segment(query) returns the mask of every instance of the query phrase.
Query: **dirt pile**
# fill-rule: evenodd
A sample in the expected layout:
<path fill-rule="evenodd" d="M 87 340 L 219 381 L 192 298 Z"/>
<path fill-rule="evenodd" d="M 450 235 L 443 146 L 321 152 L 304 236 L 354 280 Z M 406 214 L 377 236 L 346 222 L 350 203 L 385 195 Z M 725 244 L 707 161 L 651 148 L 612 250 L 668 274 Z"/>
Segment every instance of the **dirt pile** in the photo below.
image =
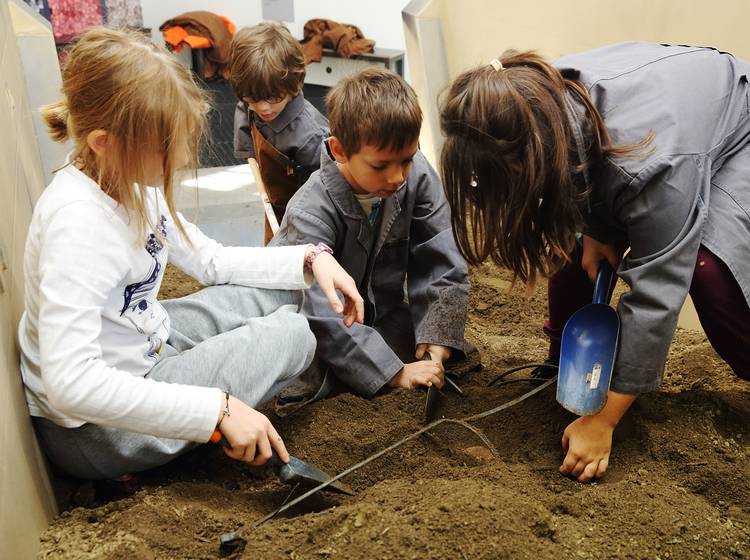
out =
<path fill-rule="evenodd" d="M 574 418 L 555 404 L 553 387 L 515 407 L 477 423 L 500 452 L 496 459 L 486 454 L 476 436 L 457 426 L 443 426 L 381 458 L 344 479 L 358 494 L 351 498 L 326 495 L 315 497 L 288 517 L 275 519 L 252 531 L 251 524 L 280 505 L 290 490 L 272 479 L 225 458 L 220 450 L 207 446 L 141 478 L 142 490 L 133 496 L 91 508 L 78 507 L 62 514 L 43 536 L 41 558 L 216 558 L 220 534 L 244 528 L 248 541 L 241 558 L 459 558 L 748 558 L 750 546 L 750 386 L 735 379 L 701 334 L 678 332 L 671 350 L 664 389 L 640 399 L 618 429 L 610 470 L 603 482 L 583 485 L 558 475 L 561 431 Z M 468 337 L 482 350 L 485 369 L 462 382 L 467 398 L 450 397 L 447 414 L 458 417 L 489 409 L 528 390 L 526 382 L 492 389 L 485 385 L 503 368 L 544 358 L 547 347 L 539 325 L 545 313 L 545 286 L 528 299 L 520 287 L 511 291 L 507 273 L 485 265 L 474 272 Z M 369 401 L 345 393 L 275 422 L 292 453 L 334 474 L 421 427 L 424 394 L 395 390 Z M 172 297 L 195 288 L 172 273 L 165 288 Z"/>

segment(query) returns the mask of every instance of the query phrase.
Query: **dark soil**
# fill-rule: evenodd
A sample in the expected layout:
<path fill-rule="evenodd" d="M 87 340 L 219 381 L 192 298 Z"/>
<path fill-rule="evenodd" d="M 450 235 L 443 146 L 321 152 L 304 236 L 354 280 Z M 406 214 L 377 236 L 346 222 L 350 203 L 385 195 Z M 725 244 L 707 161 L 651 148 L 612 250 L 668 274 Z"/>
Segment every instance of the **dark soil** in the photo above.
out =
<path fill-rule="evenodd" d="M 581 484 L 557 473 L 561 461 L 560 436 L 573 417 L 556 404 L 552 387 L 515 407 L 477 422 L 499 452 L 499 458 L 487 453 L 475 435 L 457 426 L 442 426 L 366 466 L 344 479 L 358 493 L 353 498 L 326 494 L 312 498 L 285 517 L 274 519 L 254 530 L 252 524 L 279 506 L 289 494 L 289 487 L 225 457 L 220 450 L 207 445 L 164 468 L 138 475 L 142 489 L 132 496 L 95 506 L 66 510 L 42 536 L 41 558 L 217 558 L 221 534 L 241 529 L 248 543 L 237 558 L 419 558 L 493 559 L 624 558 L 750 558 L 750 384 L 737 380 L 700 333 L 678 331 L 671 349 L 663 389 L 640 398 L 615 432 L 615 446 L 608 474 L 599 483 Z M 526 382 L 490 389 L 486 383 L 506 367 L 544 359 L 547 345 L 539 326 L 545 314 L 546 286 L 540 285 L 531 297 L 511 285 L 507 273 L 486 265 L 474 271 L 468 336 L 481 350 L 485 369 L 461 381 L 467 398 L 450 397 L 446 415 L 459 417 L 489 409 L 528 390 Z M 344 393 L 282 419 L 271 417 L 292 453 L 336 474 L 422 426 L 424 393 L 394 391 L 368 400 Z M 168 298 L 188 293 L 198 286 L 171 270 L 162 293 Z M 60 499 L 69 501 L 77 485 L 63 480 Z"/>

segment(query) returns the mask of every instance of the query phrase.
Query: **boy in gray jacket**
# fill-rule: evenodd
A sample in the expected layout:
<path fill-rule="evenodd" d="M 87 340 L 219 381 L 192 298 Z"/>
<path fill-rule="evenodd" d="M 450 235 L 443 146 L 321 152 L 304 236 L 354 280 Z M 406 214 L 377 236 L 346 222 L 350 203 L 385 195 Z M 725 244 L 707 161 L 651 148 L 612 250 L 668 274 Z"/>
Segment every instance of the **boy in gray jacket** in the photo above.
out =
<path fill-rule="evenodd" d="M 452 234 L 450 212 L 438 176 L 417 147 L 422 116 L 414 90 L 394 73 L 381 69 L 368 69 L 341 81 L 328 93 L 327 104 L 332 137 L 324 143 L 320 167 L 290 201 L 274 244 L 328 244 L 339 262 L 355 280 L 365 300 L 365 323 L 343 328 L 319 287 L 312 288 L 302 308 L 318 341 L 317 359 L 336 377 L 362 396 L 371 396 L 386 385 L 413 389 L 419 386 L 443 386 L 446 361 L 465 357 L 464 325 L 466 320 L 469 284 L 467 266 L 458 251 Z M 427 351 L 431 360 L 422 359 Z"/>

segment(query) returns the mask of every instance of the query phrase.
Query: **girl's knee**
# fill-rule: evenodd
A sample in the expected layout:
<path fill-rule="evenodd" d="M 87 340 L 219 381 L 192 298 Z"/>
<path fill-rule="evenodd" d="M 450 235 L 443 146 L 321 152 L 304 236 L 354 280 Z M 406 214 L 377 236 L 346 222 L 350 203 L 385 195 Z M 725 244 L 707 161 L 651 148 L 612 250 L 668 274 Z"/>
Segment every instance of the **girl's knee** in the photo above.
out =
<path fill-rule="evenodd" d="M 262 297 L 271 304 L 271 307 L 275 309 L 286 306 L 294 306 L 296 312 L 300 312 L 304 298 L 304 293 L 300 290 L 265 289 L 262 289 Z"/>

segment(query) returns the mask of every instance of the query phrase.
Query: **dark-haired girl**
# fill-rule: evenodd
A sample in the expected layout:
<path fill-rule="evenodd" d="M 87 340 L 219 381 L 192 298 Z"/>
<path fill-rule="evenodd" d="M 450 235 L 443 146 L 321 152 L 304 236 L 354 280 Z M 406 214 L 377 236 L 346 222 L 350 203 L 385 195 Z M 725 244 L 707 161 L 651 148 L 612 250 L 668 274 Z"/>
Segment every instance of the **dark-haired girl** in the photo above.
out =
<path fill-rule="evenodd" d="M 534 53 L 507 52 L 490 64 L 463 73 L 452 84 L 442 104 L 441 123 L 445 137 L 441 165 L 459 249 L 472 265 L 490 258 L 513 271 L 518 279 L 533 284 L 538 275 L 549 276 L 549 318 L 544 327 L 551 341 L 549 361 L 558 361 L 562 329 L 570 314 L 591 300 L 594 279 L 600 261 L 606 258 L 631 289 L 619 300 L 618 311 L 622 325 L 618 356 L 607 405 L 597 415 L 581 417 L 568 426 L 561 441 L 566 455 L 560 470 L 583 481 L 603 475 L 608 466 L 613 429 L 638 395 L 660 387 L 667 353 L 685 297 L 690 292 L 709 341 L 739 377 L 750 380 L 750 90 L 747 79 L 750 65 L 711 48 L 625 43 L 564 57 L 552 65 Z"/>

